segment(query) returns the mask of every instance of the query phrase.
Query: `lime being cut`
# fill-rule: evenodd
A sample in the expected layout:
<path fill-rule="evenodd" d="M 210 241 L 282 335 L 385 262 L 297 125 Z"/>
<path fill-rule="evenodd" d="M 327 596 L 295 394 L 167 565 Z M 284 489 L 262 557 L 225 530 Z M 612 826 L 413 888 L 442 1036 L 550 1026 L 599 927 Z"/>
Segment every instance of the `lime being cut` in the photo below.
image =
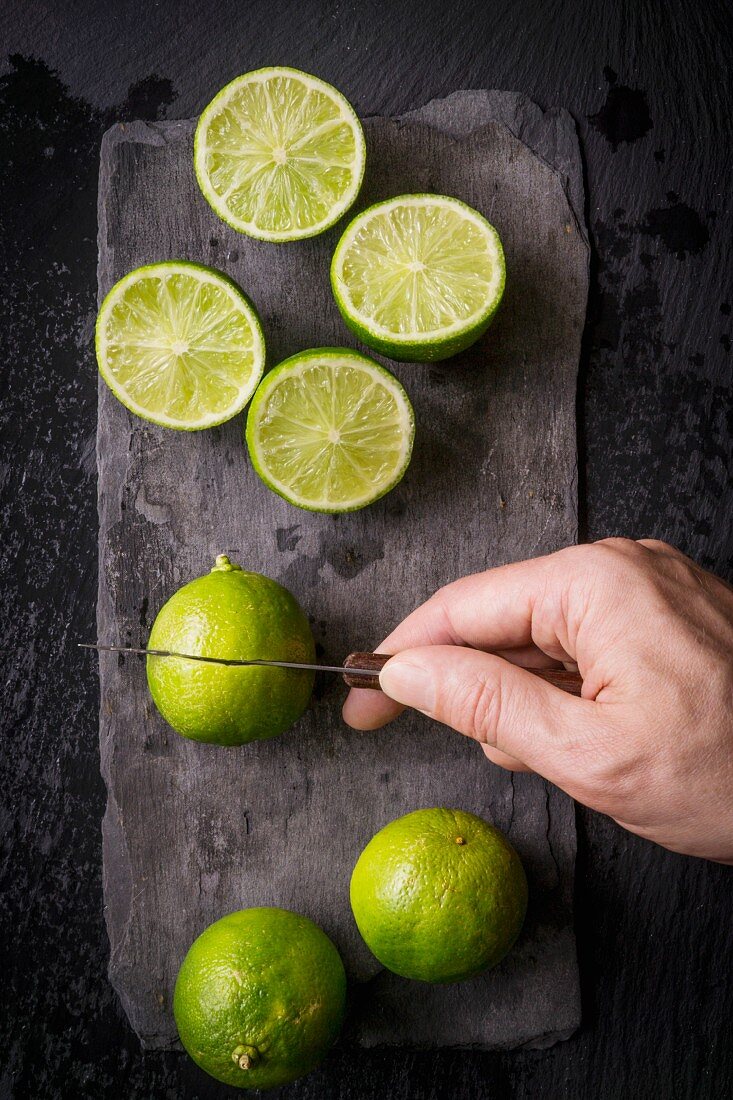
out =
<path fill-rule="evenodd" d="M 253 908 L 231 913 L 212 924 L 195 940 L 179 969 L 172 1006 L 181 1042 L 195 1063 L 217 1080 L 239 1088 L 268 1089 L 283 1085 L 309 1072 L 317 1066 L 340 1032 L 345 1009 L 346 979 L 341 959 L 333 943 L 315 923 L 297 913 L 277 908 Z"/>
<path fill-rule="evenodd" d="M 414 415 L 409 399 L 399 381 L 375 361 L 349 349 L 323 348 L 304 351 L 286 360 L 265 376 L 253 399 L 247 417 L 246 438 L 253 466 L 265 484 L 292 504 L 312 511 L 338 513 L 362 508 L 389 492 L 402 478 L 410 460 L 414 435 Z"/>
<path fill-rule="evenodd" d="M 197 430 L 224 423 L 243 410 L 265 370 L 265 343 L 257 312 L 241 290 L 228 277 L 207 267 L 183 261 L 169 261 L 137 268 L 118 281 L 105 297 L 98 314 L 95 337 L 98 364 L 101 375 L 114 394 L 132 413 L 162 426 L 182 430 Z"/>
<path fill-rule="evenodd" d="M 278 660 L 309 664 L 315 661 L 315 647 L 307 618 L 290 592 L 277 582 L 259 573 L 245 571 L 222 554 L 218 556 L 211 572 L 192 581 L 177 590 L 157 614 L 147 647 L 197 656 L 242 660 Z M 271 738 L 287 730 L 309 705 L 315 675 L 310 671 L 260 667 L 230 667 L 181 658 L 147 656 L 147 678 L 152 697 L 161 715 L 178 733 L 190 739 L 223 745 L 238 745 Z"/>
<path fill-rule="evenodd" d="M 515 943 L 521 929 L 527 908 L 527 881 L 518 855 L 500 831 L 484 820 L 466 811 L 444 808 L 417 810 L 391 822 L 375 835 L 362 852 L 353 871 L 350 887 L 351 905 L 359 931 L 370 950 L 386 968 L 402 976 L 426 982 L 448 983 L 469 978 L 498 963 Z"/>
<path fill-rule="evenodd" d="M 365 344 L 399 361 L 433 361 L 448 358 L 470 346 L 485 332 L 500 305 L 505 283 L 505 258 L 498 231 L 478 212 L 457 199 L 438 195 L 418 194 L 398 196 L 370 207 L 350 222 L 337 245 L 331 264 L 331 285 L 336 301 L 346 323 Z"/>
<path fill-rule="evenodd" d="M 365 144 L 361 125 L 352 107 L 340 92 L 319 78 L 289 67 L 268 67 L 242 75 L 223 88 L 201 114 L 194 138 L 194 171 L 203 194 L 217 215 L 238 231 L 265 241 L 284 242 L 315 236 L 334 224 L 352 205 L 360 189 L 365 167 Z"/>

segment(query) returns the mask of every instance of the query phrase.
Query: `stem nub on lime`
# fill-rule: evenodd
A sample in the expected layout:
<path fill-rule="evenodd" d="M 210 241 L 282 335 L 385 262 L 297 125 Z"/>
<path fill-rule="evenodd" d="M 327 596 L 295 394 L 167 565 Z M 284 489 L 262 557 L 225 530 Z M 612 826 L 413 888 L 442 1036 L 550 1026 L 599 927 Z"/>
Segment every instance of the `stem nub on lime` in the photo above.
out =
<path fill-rule="evenodd" d="M 241 1088 L 267 1089 L 283 1085 L 312 1071 L 320 1062 L 340 1031 L 345 1007 L 346 977 L 338 951 L 323 931 L 306 917 L 279 908 L 254 908 L 231 913 L 211 925 L 194 941 L 181 966 L 175 986 L 173 1010 L 181 1041 L 196 1064 L 219 1081 Z"/>
<path fill-rule="evenodd" d="M 149 638 L 149 648 L 201 656 L 243 660 L 277 660 L 307 663 L 315 662 L 314 642 L 307 619 L 292 594 L 277 582 L 261 574 L 244 571 L 225 555 L 219 555 L 211 572 L 179 588 L 158 613 Z M 172 657 L 147 656 L 147 679 L 155 704 L 166 721 L 181 735 L 195 740 L 225 745 L 238 745 L 275 736 L 289 728 L 308 706 L 315 676 L 310 671 L 260 667 L 229 667 Z"/>
<path fill-rule="evenodd" d="M 453 197 L 419 194 L 399 196 L 369 207 L 350 222 L 336 247 L 331 266 L 331 285 L 339 310 L 350 329 L 368 346 L 399 361 L 433 361 L 447 358 L 469 347 L 485 332 L 501 302 L 505 281 L 505 259 L 498 232 L 480 213 Z"/>
<path fill-rule="evenodd" d="M 514 944 L 522 927 L 527 907 L 527 881 L 518 855 L 500 831 L 477 816 L 461 810 L 436 808 L 414 811 L 390 823 L 374 836 L 360 855 L 353 872 L 350 889 L 351 906 L 361 935 L 377 959 L 388 969 L 404 977 L 430 982 L 444 983 L 467 979 L 498 963 Z"/>

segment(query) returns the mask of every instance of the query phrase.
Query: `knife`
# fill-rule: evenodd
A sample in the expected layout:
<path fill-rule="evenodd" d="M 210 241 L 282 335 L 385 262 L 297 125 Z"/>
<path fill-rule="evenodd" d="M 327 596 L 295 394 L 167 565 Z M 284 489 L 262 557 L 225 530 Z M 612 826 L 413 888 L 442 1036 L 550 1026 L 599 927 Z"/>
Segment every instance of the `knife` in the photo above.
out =
<path fill-rule="evenodd" d="M 321 665 L 317 664 L 255 659 L 250 660 L 209 657 L 163 650 L 85 643 L 77 643 L 79 647 L 104 652 L 128 654 L 167 658 L 171 657 L 230 667 L 271 667 L 319 672 L 341 673 L 347 686 L 380 691 L 379 672 L 392 655 L 388 654 L 359 652 L 350 654 L 342 665 Z M 525 670 L 572 695 L 581 696 L 582 680 L 577 672 L 563 669 L 546 669 L 530 668 Z"/>

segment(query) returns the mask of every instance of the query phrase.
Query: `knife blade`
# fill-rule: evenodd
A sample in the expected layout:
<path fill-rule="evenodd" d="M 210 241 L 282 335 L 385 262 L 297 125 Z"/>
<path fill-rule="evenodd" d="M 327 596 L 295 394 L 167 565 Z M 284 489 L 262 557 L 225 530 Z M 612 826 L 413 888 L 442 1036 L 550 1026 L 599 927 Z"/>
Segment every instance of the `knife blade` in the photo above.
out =
<path fill-rule="evenodd" d="M 357 677 L 363 676 L 374 678 L 378 668 L 361 668 L 346 664 L 338 666 L 259 659 L 230 659 L 189 654 L 172 651 L 125 646 L 107 645 L 96 643 L 77 643 L 78 647 L 97 651 L 168 658 L 176 658 L 231 667 L 273 667 L 289 669 L 339 673 Z"/>
<path fill-rule="evenodd" d="M 76 643 L 79 647 L 103 652 L 122 653 L 162 657 L 173 657 L 213 664 L 238 667 L 272 667 L 337 673 L 342 675 L 347 686 L 381 691 L 378 673 L 390 658 L 392 654 L 358 652 L 350 654 L 342 665 L 337 666 L 267 660 L 249 660 L 208 657 L 163 650 L 85 643 Z M 576 670 L 556 669 L 526 668 L 525 671 L 570 694 L 580 697 L 582 692 L 582 678 Z"/>

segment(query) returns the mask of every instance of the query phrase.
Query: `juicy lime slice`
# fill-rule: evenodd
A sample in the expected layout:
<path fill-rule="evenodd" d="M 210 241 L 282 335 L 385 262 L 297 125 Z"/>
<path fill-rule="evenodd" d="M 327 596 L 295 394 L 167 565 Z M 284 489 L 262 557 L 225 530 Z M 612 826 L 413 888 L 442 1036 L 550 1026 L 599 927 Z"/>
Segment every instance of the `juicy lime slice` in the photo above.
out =
<path fill-rule="evenodd" d="M 100 373 L 116 397 L 134 414 L 163 426 L 183 430 L 197 430 L 226 422 L 243 409 L 263 374 L 265 358 L 264 339 L 256 311 L 241 291 L 223 274 L 183 260 L 138 267 L 114 285 L 102 303 L 96 325 L 96 351 Z"/>
<path fill-rule="evenodd" d="M 195 133 L 194 169 L 203 194 L 216 213 L 236 230 L 266 241 L 284 242 L 315 236 L 335 223 L 354 202 L 361 184 L 365 165 L 365 145 L 361 125 L 351 105 L 334 87 L 315 77 L 288 67 L 270 67 L 247 73 L 228 84 L 203 111 Z"/>
<path fill-rule="evenodd" d="M 487 328 L 501 300 L 505 282 L 504 252 L 496 229 L 477 212 L 457 199 L 436 195 L 406 195 L 371 206 L 349 224 L 338 243 L 331 265 L 331 284 L 336 301 L 347 324 L 364 343 L 396 359 L 430 361 L 446 358 L 473 344 Z"/>
<path fill-rule="evenodd" d="M 284 361 L 264 378 L 256 393 L 248 414 L 246 436 L 252 463 L 265 484 L 293 504 L 312 511 L 336 513 L 359 509 L 383 496 L 400 481 L 409 463 L 414 435 L 414 414 L 408 398 L 399 381 L 376 362 L 349 349 L 328 348 L 305 351 Z"/>

